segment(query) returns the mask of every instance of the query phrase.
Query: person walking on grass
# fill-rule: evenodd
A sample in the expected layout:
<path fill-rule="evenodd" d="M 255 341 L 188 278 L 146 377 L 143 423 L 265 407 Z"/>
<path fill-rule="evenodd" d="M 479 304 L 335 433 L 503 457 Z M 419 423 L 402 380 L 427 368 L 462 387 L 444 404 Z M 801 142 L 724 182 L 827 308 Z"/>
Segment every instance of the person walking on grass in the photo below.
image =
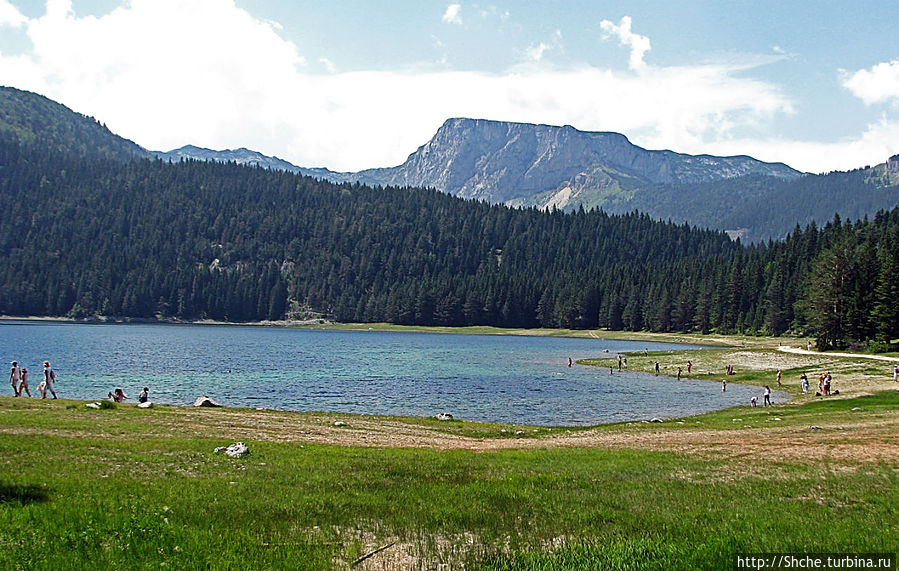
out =
<path fill-rule="evenodd" d="M 773 406 L 773 403 L 771 401 L 771 391 L 768 385 L 765 385 L 764 395 L 764 400 L 763 402 L 764 406 Z"/>
<path fill-rule="evenodd" d="M 38 385 L 38 389 L 41 393 L 42 399 L 46 399 L 47 391 L 48 391 L 52 394 L 54 399 L 58 398 L 53 388 L 53 384 L 56 380 L 55 373 L 50 366 L 49 361 L 43 361 L 44 369 L 44 380 Z"/>
<path fill-rule="evenodd" d="M 893 370 L 893 378 L 894 382 L 899 382 L 899 365 L 894 365 Z"/>
<path fill-rule="evenodd" d="M 21 372 L 20 368 L 18 366 L 16 361 L 12 361 L 11 364 L 12 366 L 9 380 L 14 392 L 14 395 L 18 397 L 20 394 L 18 388 Z"/>
<path fill-rule="evenodd" d="M 22 396 L 23 391 L 29 396 L 27 397 L 32 397 L 27 381 L 27 369 L 23 367 L 21 370 L 21 380 L 18 389 L 18 396 Z"/>
<path fill-rule="evenodd" d="M 780 387 L 782 386 L 781 381 L 782 375 L 782 371 L 778 369 L 776 379 L 778 387 Z"/>

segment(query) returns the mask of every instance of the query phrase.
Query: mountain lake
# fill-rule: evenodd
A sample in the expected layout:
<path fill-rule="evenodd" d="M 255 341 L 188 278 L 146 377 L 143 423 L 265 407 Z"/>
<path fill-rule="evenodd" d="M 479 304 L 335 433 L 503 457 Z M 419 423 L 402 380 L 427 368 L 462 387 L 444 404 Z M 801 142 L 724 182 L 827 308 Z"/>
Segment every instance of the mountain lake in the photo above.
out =
<path fill-rule="evenodd" d="M 1 321 L 0 326 L 0 351 L 8 363 L 14 360 L 28 369 L 32 396 L 43 376 L 42 361 L 49 360 L 58 378 L 55 389 L 60 398 L 102 400 L 116 387 L 121 387 L 133 403 L 142 387 L 148 386 L 153 403 L 187 405 L 203 394 L 225 406 L 406 416 L 431 416 L 446 411 L 458 419 L 551 426 L 569 426 L 684 416 L 749 403 L 751 396 L 763 393 L 759 387 L 733 384 L 722 394 L 719 374 L 707 380 L 676 380 L 669 376 L 627 371 L 609 373 L 608 369 L 568 364 L 567 360 L 692 348 L 696 346 L 616 340 L 528 336 L 320 330 L 224 325 L 128 324 L 94 324 L 42 321 Z M 3 394 L 12 394 L 7 381 Z"/>

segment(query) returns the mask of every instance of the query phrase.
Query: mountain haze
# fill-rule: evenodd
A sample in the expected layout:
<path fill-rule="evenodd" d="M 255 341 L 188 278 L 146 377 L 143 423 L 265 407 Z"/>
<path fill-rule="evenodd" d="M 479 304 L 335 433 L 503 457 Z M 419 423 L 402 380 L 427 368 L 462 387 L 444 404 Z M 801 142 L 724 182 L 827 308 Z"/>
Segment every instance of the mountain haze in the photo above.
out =
<path fill-rule="evenodd" d="M 232 162 L 241 165 L 257 166 L 270 169 L 292 172 L 300 172 L 302 169 L 280 158 L 267 156 L 259 152 L 241 147 L 235 150 L 229 150 L 217 151 L 192 145 L 186 145 L 180 148 L 167 152 L 153 151 L 152 155 L 169 162 L 177 162 L 183 159 L 190 159 L 221 162 Z"/>

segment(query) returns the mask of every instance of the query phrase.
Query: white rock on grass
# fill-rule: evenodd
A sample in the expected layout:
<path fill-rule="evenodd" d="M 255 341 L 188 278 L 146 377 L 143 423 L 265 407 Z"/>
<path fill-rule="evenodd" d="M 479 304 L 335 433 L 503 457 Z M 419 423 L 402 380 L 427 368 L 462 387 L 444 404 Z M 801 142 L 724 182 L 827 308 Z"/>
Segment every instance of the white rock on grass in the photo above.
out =
<path fill-rule="evenodd" d="M 233 458 L 238 458 L 250 453 L 247 445 L 242 442 L 236 442 L 226 447 L 219 447 L 214 450 L 214 453 L 218 453 L 223 452 L 227 456 Z"/>
<path fill-rule="evenodd" d="M 89 403 L 85 404 L 85 407 L 93 409 L 99 409 L 100 407 L 100 403 L 98 402 L 92 402 L 94 403 Z"/>
<path fill-rule="evenodd" d="M 221 407 L 223 406 L 213 401 L 209 397 L 205 396 L 198 397 L 195 401 L 193 406 L 198 407 Z"/>
<path fill-rule="evenodd" d="M 137 404 L 137 408 L 146 409 L 150 408 L 153 406 L 151 401 L 148 401 L 140 403 Z"/>
<path fill-rule="evenodd" d="M 449 413 L 440 413 L 435 416 L 436 420 L 445 421 L 449 421 L 454 419 L 453 415 Z"/>

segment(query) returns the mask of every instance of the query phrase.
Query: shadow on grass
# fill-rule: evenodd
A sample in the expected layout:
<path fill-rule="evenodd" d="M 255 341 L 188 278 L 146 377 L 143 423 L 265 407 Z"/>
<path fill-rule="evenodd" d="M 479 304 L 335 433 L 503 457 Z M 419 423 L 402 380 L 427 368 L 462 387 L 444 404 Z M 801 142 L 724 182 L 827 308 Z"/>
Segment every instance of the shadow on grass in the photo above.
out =
<path fill-rule="evenodd" d="M 41 486 L 32 484 L 24 485 L 0 483 L 0 505 L 16 504 L 27 505 L 33 503 L 39 503 L 48 501 L 50 497 L 47 489 Z"/>

